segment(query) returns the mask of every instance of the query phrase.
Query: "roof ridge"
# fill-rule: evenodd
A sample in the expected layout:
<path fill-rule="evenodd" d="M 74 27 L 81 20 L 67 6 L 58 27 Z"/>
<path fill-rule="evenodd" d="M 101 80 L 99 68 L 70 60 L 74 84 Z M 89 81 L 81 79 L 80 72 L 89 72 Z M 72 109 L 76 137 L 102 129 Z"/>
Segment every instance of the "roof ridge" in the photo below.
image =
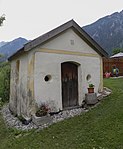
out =
<path fill-rule="evenodd" d="M 25 44 L 23 48 L 21 49 L 20 50 L 24 52 L 31 50 L 31 49 L 36 47 L 40 45 L 40 44 L 44 44 L 46 42 L 50 40 L 54 37 L 58 35 L 68 29 L 72 27 L 73 29 L 76 33 L 77 34 L 87 43 L 98 53 L 102 56 L 104 56 L 108 57 L 108 55 L 106 51 L 92 38 L 87 33 L 72 19 L 63 24 L 44 34 L 38 37 L 26 44 Z M 18 50 L 18 52 L 14 54 L 14 55 L 9 58 L 9 60 L 13 57 L 19 54 L 20 53 Z"/>

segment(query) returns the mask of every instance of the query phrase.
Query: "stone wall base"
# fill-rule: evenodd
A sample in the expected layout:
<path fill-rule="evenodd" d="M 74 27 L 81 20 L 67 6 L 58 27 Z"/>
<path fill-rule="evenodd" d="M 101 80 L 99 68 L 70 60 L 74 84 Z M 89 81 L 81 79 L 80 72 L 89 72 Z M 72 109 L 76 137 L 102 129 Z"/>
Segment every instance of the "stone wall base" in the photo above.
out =
<path fill-rule="evenodd" d="M 88 93 L 86 94 L 85 95 L 85 101 L 87 105 L 93 105 L 97 103 L 98 102 L 97 95 L 96 93 Z"/>

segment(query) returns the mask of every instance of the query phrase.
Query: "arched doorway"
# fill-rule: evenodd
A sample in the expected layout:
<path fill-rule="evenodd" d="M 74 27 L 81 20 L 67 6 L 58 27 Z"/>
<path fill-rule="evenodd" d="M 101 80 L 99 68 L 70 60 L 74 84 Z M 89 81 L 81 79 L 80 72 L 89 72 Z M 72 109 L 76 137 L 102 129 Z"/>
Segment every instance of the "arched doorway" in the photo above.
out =
<path fill-rule="evenodd" d="M 76 63 L 68 62 L 64 62 L 66 63 L 62 63 L 61 66 L 61 74 L 62 90 L 62 103 L 63 109 L 71 107 L 74 107 L 78 105 L 78 65 L 74 64 Z"/>

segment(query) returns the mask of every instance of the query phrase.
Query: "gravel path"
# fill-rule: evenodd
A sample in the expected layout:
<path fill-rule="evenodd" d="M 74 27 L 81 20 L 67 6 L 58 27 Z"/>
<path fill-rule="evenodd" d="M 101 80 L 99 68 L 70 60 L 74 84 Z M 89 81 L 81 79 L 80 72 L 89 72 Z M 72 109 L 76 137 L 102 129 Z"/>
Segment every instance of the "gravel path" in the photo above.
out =
<path fill-rule="evenodd" d="M 49 126 L 50 125 L 54 123 L 56 123 L 65 119 L 67 119 L 71 117 L 74 117 L 75 115 L 79 115 L 83 112 L 85 112 L 89 111 L 83 108 L 79 108 L 70 110 L 63 111 L 57 114 L 54 114 L 52 117 L 53 120 L 52 123 L 48 124 L 45 124 L 41 126 L 37 126 L 32 122 L 31 122 L 27 125 L 22 124 L 22 123 L 18 118 L 11 114 L 11 113 L 8 107 L 8 104 L 4 106 L 1 111 L 2 114 L 4 119 L 7 126 L 12 127 L 23 130 L 27 130 L 31 129 L 35 128 L 33 129 L 38 129 L 38 128 L 42 129 Z"/>
<path fill-rule="evenodd" d="M 33 123 L 32 121 L 27 125 L 22 124 L 22 122 L 16 117 L 12 115 L 8 107 L 8 103 L 7 105 L 4 105 L 4 106 L 0 112 L 2 113 L 3 117 L 5 122 L 8 127 L 12 127 L 22 130 L 39 129 L 37 128 L 42 129 L 49 126 L 50 125 L 54 123 L 56 123 L 65 119 L 67 119 L 71 117 L 74 117 L 75 115 L 79 115 L 84 112 L 87 112 L 89 109 L 94 107 L 98 105 L 101 102 L 99 102 L 95 105 L 90 107 L 89 105 L 89 107 L 86 105 L 85 104 L 83 109 L 82 107 L 80 108 L 70 110 L 66 110 L 61 112 L 57 114 L 54 114 L 52 117 L 53 120 L 52 123 L 43 124 L 42 126 L 38 126 Z M 98 97 L 98 101 L 102 100 L 104 98 L 102 97 L 108 96 L 111 92 L 111 90 L 106 88 L 104 88 L 103 92 L 97 95 Z"/>

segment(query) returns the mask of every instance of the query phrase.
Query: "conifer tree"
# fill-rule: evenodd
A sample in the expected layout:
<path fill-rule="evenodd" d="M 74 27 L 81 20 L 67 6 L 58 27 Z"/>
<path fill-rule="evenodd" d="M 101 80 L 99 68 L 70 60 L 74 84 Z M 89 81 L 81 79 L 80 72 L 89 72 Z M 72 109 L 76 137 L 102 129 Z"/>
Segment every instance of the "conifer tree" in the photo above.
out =
<path fill-rule="evenodd" d="M 0 26 L 2 26 L 3 22 L 5 19 L 5 15 L 2 15 L 0 18 Z"/>

